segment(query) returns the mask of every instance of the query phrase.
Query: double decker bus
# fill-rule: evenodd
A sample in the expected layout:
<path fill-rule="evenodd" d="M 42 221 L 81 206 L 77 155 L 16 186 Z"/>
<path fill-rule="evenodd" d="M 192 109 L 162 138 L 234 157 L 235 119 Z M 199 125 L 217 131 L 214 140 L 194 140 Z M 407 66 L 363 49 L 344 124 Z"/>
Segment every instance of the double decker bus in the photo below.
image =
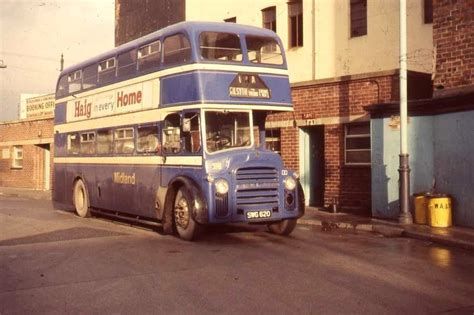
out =
<path fill-rule="evenodd" d="M 94 210 L 132 219 L 152 221 L 161 224 L 165 233 L 176 233 L 183 239 L 192 241 L 206 225 L 243 222 L 267 225 L 271 233 L 289 235 L 304 212 L 304 195 L 296 173 L 284 167 L 281 157 L 265 147 L 265 123 L 267 114 L 292 110 L 290 88 L 285 57 L 281 41 L 275 33 L 265 29 L 228 23 L 183 22 L 165 28 L 123 45 L 62 71 L 57 82 L 54 131 L 55 156 L 53 200 L 58 207 L 74 208 L 79 216 L 88 218 Z"/>

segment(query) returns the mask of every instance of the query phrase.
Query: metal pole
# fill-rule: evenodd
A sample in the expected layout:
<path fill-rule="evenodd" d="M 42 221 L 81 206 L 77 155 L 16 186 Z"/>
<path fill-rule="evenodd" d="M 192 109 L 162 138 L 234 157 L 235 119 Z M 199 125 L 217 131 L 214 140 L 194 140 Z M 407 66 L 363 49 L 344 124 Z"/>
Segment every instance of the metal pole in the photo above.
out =
<path fill-rule="evenodd" d="M 60 71 L 62 72 L 64 69 L 64 58 L 63 54 L 61 54 L 60 65 Z"/>
<path fill-rule="evenodd" d="M 413 224 L 413 219 L 410 210 L 410 204 L 409 200 L 410 196 L 410 176 L 408 145 L 407 120 L 407 52 L 406 5 L 406 0 L 400 0 L 400 72 L 399 76 L 400 82 L 400 139 L 399 172 L 399 200 L 400 206 L 399 223 L 404 224 Z"/>

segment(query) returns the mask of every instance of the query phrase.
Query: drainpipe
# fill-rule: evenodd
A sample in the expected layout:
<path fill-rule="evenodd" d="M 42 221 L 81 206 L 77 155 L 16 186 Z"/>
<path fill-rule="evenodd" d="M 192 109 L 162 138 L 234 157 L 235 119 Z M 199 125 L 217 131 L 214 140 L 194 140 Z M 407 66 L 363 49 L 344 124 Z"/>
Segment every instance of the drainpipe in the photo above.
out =
<path fill-rule="evenodd" d="M 408 145 L 407 120 L 407 30 L 406 26 L 407 22 L 406 15 L 406 0 L 400 0 L 400 71 L 399 75 L 400 83 L 400 144 L 399 167 L 399 193 L 400 213 L 398 219 L 400 224 L 413 224 L 413 219 L 410 210 L 410 205 L 409 201 L 410 193 L 410 176 Z"/>

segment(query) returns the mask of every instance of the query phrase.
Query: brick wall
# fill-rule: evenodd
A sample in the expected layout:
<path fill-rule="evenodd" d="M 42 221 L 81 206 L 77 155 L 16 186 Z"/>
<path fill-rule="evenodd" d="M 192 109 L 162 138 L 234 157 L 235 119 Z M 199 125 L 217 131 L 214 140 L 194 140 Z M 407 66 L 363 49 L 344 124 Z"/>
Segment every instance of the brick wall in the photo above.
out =
<path fill-rule="evenodd" d="M 49 144 L 50 154 L 50 187 L 52 187 L 53 177 L 53 161 L 54 149 L 51 140 L 53 137 L 53 119 L 40 120 L 22 121 L 0 124 L 0 154 L 4 149 L 8 150 L 10 154 L 10 158 L 4 159 L 0 155 L 0 186 L 5 187 L 12 187 L 36 189 L 44 189 L 44 150 Z M 23 152 L 23 167 L 20 169 L 12 168 L 12 162 L 13 146 L 18 145 L 22 146 Z"/>
<path fill-rule="evenodd" d="M 471 0 L 433 0 L 433 38 L 436 49 L 436 60 L 435 87 L 443 86 L 446 89 L 457 88 L 471 85 L 474 85 L 474 2 Z"/>
<path fill-rule="evenodd" d="M 371 171 L 370 166 L 349 166 L 344 164 L 344 124 L 340 122 L 341 117 L 344 122 L 348 122 L 350 117 L 358 116 L 366 114 L 363 107 L 370 104 L 394 101 L 399 100 L 399 84 L 398 71 L 388 71 L 377 75 L 355 78 L 344 78 L 318 83 L 297 85 L 292 88 L 292 95 L 295 112 L 275 114 L 267 119 L 273 122 L 277 122 L 286 127 L 281 128 L 281 153 L 286 167 L 300 171 L 299 166 L 299 145 L 298 128 L 307 126 L 307 117 L 315 118 L 318 124 L 324 124 L 324 164 L 325 181 L 324 186 L 324 205 L 329 206 L 335 201 L 339 207 L 354 212 L 370 214 L 371 196 Z M 413 99 L 430 97 L 432 88 L 430 75 L 410 72 L 409 77 L 409 97 Z M 293 127 L 296 121 L 297 127 Z"/>

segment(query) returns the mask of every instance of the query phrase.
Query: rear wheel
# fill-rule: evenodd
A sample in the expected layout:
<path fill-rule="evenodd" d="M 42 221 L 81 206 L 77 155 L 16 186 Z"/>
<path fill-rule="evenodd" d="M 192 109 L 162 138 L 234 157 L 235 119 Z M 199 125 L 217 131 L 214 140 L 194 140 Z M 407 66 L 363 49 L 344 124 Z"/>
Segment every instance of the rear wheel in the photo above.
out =
<path fill-rule="evenodd" d="M 175 198 L 174 207 L 174 221 L 176 229 L 181 239 L 189 241 L 193 240 L 200 232 L 201 227 L 193 218 L 192 213 L 193 201 L 188 192 L 186 188 L 182 187 L 178 191 Z"/>
<path fill-rule="evenodd" d="M 286 219 L 284 220 L 267 224 L 268 229 L 271 233 L 279 235 L 284 235 L 286 236 L 290 234 L 294 229 L 296 227 L 297 219 Z"/>
<path fill-rule="evenodd" d="M 85 218 L 90 216 L 89 200 L 86 188 L 82 180 L 78 179 L 80 180 L 77 180 L 74 186 L 73 195 L 73 199 L 76 211 L 79 216 Z"/>

